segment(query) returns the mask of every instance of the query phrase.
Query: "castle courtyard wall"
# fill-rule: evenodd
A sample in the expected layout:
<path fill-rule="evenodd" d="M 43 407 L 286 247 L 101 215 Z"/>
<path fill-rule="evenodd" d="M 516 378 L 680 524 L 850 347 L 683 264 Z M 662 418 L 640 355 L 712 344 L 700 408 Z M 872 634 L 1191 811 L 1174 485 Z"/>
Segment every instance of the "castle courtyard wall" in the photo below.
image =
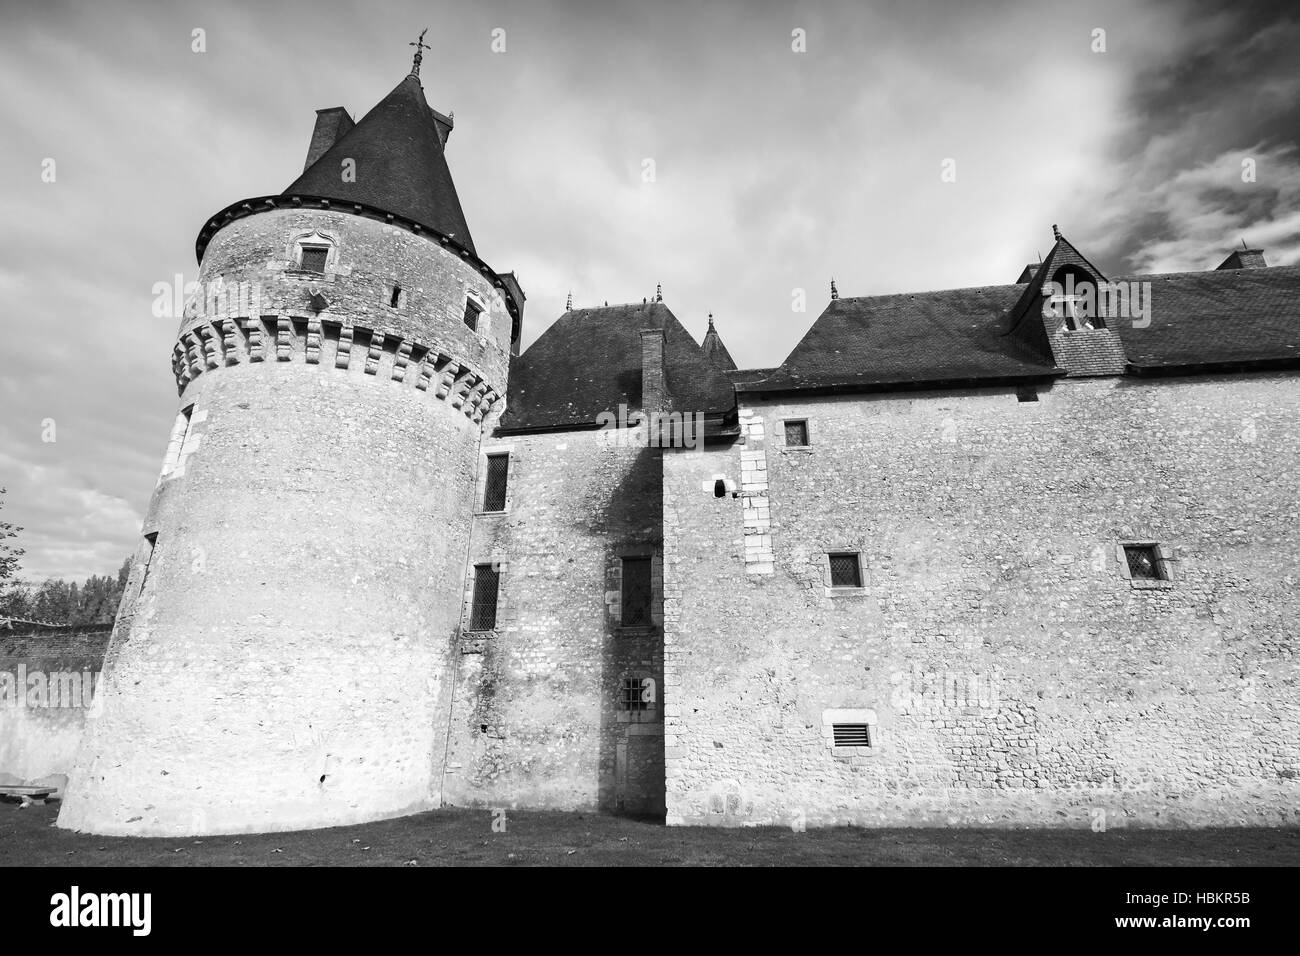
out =
<path fill-rule="evenodd" d="M 741 396 L 744 442 L 664 453 L 665 653 L 665 742 L 668 823 L 698 825 L 1038 825 L 1084 827 L 1295 824 L 1300 821 L 1300 697 L 1294 640 L 1300 609 L 1300 389 L 1289 373 L 1153 380 L 1067 380 L 1023 403 L 1011 388 L 827 397 Z M 1124 575 L 1123 541 L 1160 543 L 1174 580 L 1141 587 Z M 828 588 L 827 552 L 861 552 L 862 589 Z M 835 748 L 830 733 L 835 721 L 872 721 L 871 748 Z M 808 419 L 809 448 L 785 448 L 782 421 Z M 738 496 L 714 497 L 719 478 L 734 482 Z"/>

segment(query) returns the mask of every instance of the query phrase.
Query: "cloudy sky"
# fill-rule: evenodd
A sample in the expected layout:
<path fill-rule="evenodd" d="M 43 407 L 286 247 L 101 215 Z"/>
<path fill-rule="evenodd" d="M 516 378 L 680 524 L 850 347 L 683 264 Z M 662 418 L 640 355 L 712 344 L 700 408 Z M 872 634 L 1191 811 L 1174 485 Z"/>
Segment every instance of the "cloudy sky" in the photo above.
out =
<path fill-rule="evenodd" d="M 480 254 L 499 271 L 516 270 L 528 295 L 525 346 L 558 315 L 571 288 L 577 305 L 638 301 L 662 282 L 667 303 L 699 339 L 710 313 L 742 366 L 778 365 L 826 304 L 832 274 L 844 296 L 1006 283 L 1050 244 L 1052 222 L 1109 273 L 1210 269 L 1243 237 L 1277 265 L 1300 262 L 1300 74 L 1294 68 L 1300 24 L 1285 6 L 1180 2 L 730 2 L 359 2 L 6 2 L 0 12 L 0 214 L 0 317 L 5 364 L 0 386 L 0 484 L 7 487 L 3 517 L 22 525 L 29 579 L 111 572 L 134 547 L 176 407 L 169 357 L 176 323 L 151 316 L 152 286 L 179 273 L 195 278 L 194 239 L 206 216 L 241 198 L 279 192 L 300 173 L 316 109 L 343 104 L 358 119 L 409 72 L 411 39 L 430 26 L 422 77 L 431 105 L 457 115 L 448 157 Z M 792 312 L 793 289 L 807 289 L 808 312 Z M 1242 159 L 1255 160 L 1256 182 L 1242 182 Z M 193 52 L 193 30 L 203 29 L 206 52 Z M 504 30 L 505 52 L 491 50 L 495 29 Z M 55 182 L 41 181 L 46 159 L 54 159 Z M 654 160 L 655 182 L 643 182 L 644 160 Z M 954 160 L 955 182 L 943 182 L 944 160 Z"/>

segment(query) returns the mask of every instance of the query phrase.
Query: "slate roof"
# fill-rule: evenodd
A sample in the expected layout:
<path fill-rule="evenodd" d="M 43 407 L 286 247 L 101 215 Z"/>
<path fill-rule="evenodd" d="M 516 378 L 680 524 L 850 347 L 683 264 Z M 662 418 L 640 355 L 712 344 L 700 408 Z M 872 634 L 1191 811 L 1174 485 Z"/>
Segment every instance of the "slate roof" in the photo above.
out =
<path fill-rule="evenodd" d="M 1059 374 L 1048 354 L 1007 333 L 1010 319 L 1027 290 L 1022 284 L 833 300 L 781 366 L 761 382 L 737 382 L 746 391 L 781 391 L 805 388 L 867 388 L 1008 379 Z M 1150 326 L 1135 329 L 1130 319 L 1112 319 L 1108 324 L 1119 332 L 1131 370 L 1138 372 L 1257 363 L 1277 364 L 1300 359 L 1300 267 L 1267 268 L 1109 277 L 1114 282 L 1151 282 L 1152 308 Z"/>
<path fill-rule="evenodd" d="M 734 391 L 725 373 L 711 364 L 691 335 L 662 302 L 652 302 L 567 311 L 524 352 L 511 361 L 506 412 L 500 424 L 503 430 L 592 426 L 603 411 L 617 414 L 620 403 L 635 411 L 641 408 L 642 349 L 640 330 L 661 328 L 664 333 L 664 377 L 669 410 L 723 415 L 734 408 Z"/>
<path fill-rule="evenodd" d="M 1115 320 L 1109 324 L 1118 330 L 1130 365 L 1142 369 L 1153 369 L 1280 361 L 1300 358 L 1300 266 L 1182 273 L 1121 276 L 1114 281 L 1149 281 L 1151 285 L 1151 322 L 1146 328 L 1134 328 L 1129 320 Z"/>
<path fill-rule="evenodd" d="M 750 387 L 754 391 L 794 389 L 804 387 L 840 387 L 898 385 L 929 382 L 1045 376 L 1057 373 L 1054 363 L 1005 335 L 1009 313 L 1025 289 L 1021 284 L 832 300 L 782 365 L 766 380 Z"/>
<path fill-rule="evenodd" d="M 285 190 L 282 195 L 311 196 L 366 204 L 408 219 L 447 236 L 477 256 L 446 161 L 442 139 L 418 78 L 410 74 Z M 356 160 L 356 182 L 345 182 L 340 174 L 344 158 Z"/>

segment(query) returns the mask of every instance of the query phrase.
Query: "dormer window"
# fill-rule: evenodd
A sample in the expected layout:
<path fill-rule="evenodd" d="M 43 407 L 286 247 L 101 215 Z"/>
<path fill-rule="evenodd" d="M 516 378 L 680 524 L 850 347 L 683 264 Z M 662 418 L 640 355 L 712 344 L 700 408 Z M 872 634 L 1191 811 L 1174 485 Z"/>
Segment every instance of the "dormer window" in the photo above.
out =
<path fill-rule="evenodd" d="M 1097 286 L 1093 277 L 1076 266 L 1064 266 L 1055 273 L 1051 282 L 1043 291 L 1048 298 L 1043 314 L 1063 318 L 1063 328 L 1068 331 L 1091 330 L 1104 328 L 1105 324 L 1098 312 Z"/>
<path fill-rule="evenodd" d="M 302 245 L 301 250 L 300 267 L 302 271 L 324 274 L 329 252 L 328 247 L 312 245 Z"/>

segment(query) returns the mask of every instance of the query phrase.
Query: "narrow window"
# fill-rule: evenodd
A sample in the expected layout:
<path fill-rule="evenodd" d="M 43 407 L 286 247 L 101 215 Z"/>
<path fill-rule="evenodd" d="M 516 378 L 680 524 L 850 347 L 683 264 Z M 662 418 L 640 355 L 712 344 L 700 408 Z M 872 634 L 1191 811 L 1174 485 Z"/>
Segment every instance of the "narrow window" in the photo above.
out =
<path fill-rule="evenodd" d="M 1166 579 L 1160 564 L 1158 552 L 1156 545 L 1124 545 L 1124 552 L 1131 578 L 1149 580 L 1162 580 Z"/>
<path fill-rule="evenodd" d="M 726 496 L 726 484 L 724 479 L 717 479 L 714 484 L 713 494 L 715 498 L 722 498 Z"/>
<path fill-rule="evenodd" d="M 622 626 L 647 626 L 652 624 L 652 613 L 651 561 L 649 557 L 624 557 L 622 561 L 621 622 Z"/>
<path fill-rule="evenodd" d="M 166 452 L 161 473 L 162 478 L 169 476 L 176 468 L 181 458 L 185 442 L 189 436 L 192 414 L 194 406 L 190 405 L 180 412 L 175 421 Z"/>
<path fill-rule="evenodd" d="M 328 253 L 328 248 L 320 246 L 311 246 L 303 245 L 301 259 L 301 270 L 324 274 Z"/>
<path fill-rule="evenodd" d="M 483 506 L 483 510 L 489 512 L 496 512 L 505 510 L 508 484 L 509 453 L 500 453 L 487 455 L 487 470 Z"/>
<path fill-rule="evenodd" d="M 395 308 L 399 307 L 401 298 L 401 290 L 400 286 L 395 284 L 392 289 L 389 303 L 390 307 Z"/>
<path fill-rule="evenodd" d="M 473 592 L 470 620 L 470 631 L 484 631 L 496 629 L 496 622 L 500 571 L 490 564 L 475 565 Z"/>
<path fill-rule="evenodd" d="M 808 434 L 808 424 L 806 420 L 789 420 L 784 423 L 785 443 L 787 447 L 805 447 L 809 445 Z"/>
<path fill-rule="evenodd" d="M 156 541 L 158 534 L 155 532 L 144 536 L 146 544 L 143 559 L 143 568 L 140 585 L 139 593 L 142 594 L 147 581 L 153 557 L 156 547 Z"/>
<path fill-rule="evenodd" d="M 649 709 L 649 703 L 642 678 L 625 678 L 621 681 L 619 697 L 619 709 L 625 711 L 645 711 Z"/>
<path fill-rule="evenodd" d="M 840 724 L 832 724 L 833 738 L 833 746 L 838 747 L 856 747 L 867 748 L 871 746 L 869 724 Z"/>
<path fill-rule="evenodd" d="M 836 553 L 829 555 L 830 574 L 832 587 L 860 588 L 862 584 L 860 561 L 858 553 Z"/>
<path fill-rule="evenodd" d="M 479 317 L 483 311 L 483 307 L 472 299 L 467 298 L 464 313 L 464 323 L 471 329 L 477 331 Z"/>

